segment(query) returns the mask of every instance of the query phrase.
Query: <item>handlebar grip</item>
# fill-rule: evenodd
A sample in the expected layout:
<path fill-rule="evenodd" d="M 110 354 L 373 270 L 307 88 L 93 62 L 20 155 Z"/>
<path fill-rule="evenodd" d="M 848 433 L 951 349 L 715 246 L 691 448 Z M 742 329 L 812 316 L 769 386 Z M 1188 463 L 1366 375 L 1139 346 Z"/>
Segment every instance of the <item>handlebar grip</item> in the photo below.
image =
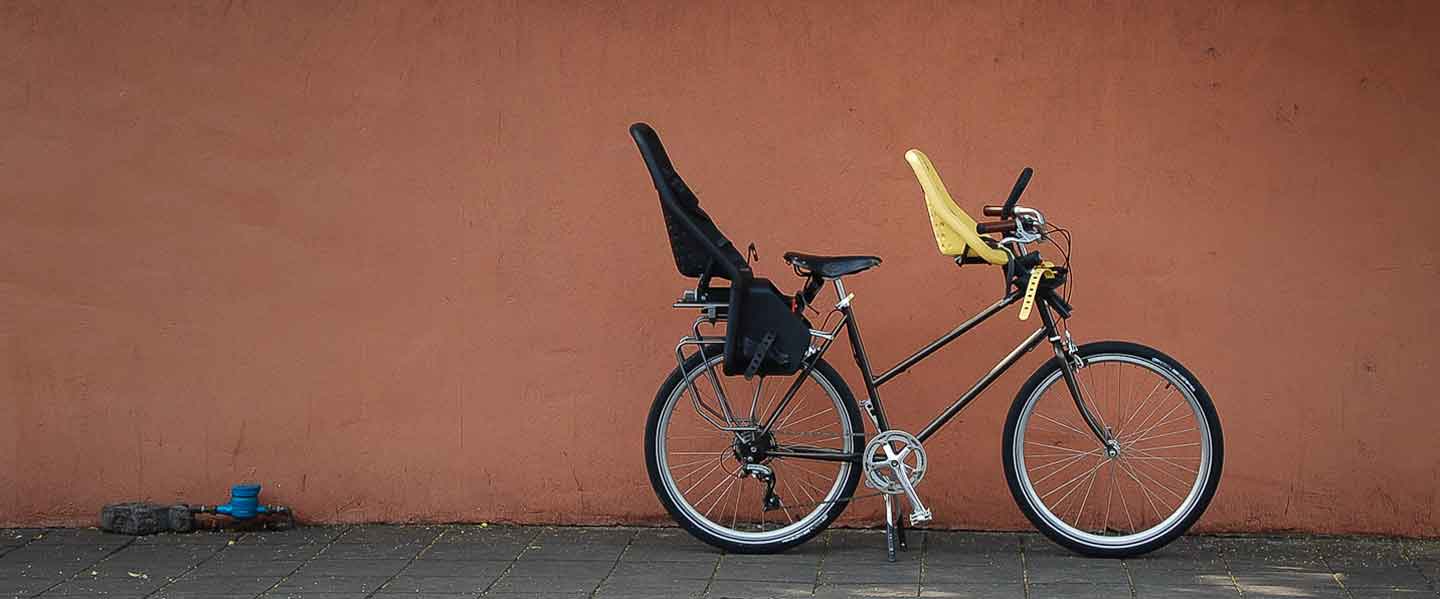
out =
<path fill-rule="evenodd" d="M 982 215 L 990 217 L 1001 217 L 1003 212 L 1003 207 L 996 205 L 985 205 L 982 209 Z"/>
<path fill-rule="evenodd" d="M 1013 216 L 1013 209 L 1027 186 L 1033 174 L 1033 169 L 1029 167 L 1025 167 L 1020 174 L 1009 196 L 1002 209 L 1002 216 L 1007 218 Z"/>
<path fill-rule="evenodd" d="M 977 223 L 976 227 L 977 233 L 981 234 L 996 233 L 1007 233 L 1015 231 L 1017 227 L 1017 222 L 1011 219 L 1006 221 L 1002 221 L 982 223 Z"/>

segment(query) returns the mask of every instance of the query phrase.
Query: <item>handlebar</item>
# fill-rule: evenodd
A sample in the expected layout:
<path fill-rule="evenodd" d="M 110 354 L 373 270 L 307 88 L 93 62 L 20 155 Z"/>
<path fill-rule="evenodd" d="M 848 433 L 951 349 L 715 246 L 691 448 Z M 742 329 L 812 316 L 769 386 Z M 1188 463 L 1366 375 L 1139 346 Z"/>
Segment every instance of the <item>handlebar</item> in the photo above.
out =
<path fill-rule="evenodd" d="M 1007 218 L 1013 217 L 1013 210 L 1029 182 L 1033 174 L 1033 169 L 1029 167 L 1025 167 L 1021 172 L 1004 205 L 1001 210 L 1000 216 Z"/>
<path fill-rule="evenodd" d="M 1014 232 L 1018 226 L 1015 220 L 1002 221 L 981 223 L 977 223 L 976 228 L 977 233 L 981 234 L 996 233 L 1007 233 Z"/>

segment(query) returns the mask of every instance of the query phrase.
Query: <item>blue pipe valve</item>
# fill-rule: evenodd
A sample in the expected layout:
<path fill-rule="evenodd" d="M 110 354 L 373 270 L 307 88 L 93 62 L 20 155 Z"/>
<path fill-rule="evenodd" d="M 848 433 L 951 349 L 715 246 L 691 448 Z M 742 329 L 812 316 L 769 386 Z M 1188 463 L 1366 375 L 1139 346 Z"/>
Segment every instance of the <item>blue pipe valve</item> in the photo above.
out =
<path fill-rule="evenodd" d="M 226 515 L 239 520 L 246 520 L 262 514 L 267 514 L 272 512 L 269 506 L 261 505 L 258 498 L 261 490 L 261 485 L 257 483 L 243 483 L 232 486 L 231 495 L 229 502 L 214 508 L 215 513 Z"/>

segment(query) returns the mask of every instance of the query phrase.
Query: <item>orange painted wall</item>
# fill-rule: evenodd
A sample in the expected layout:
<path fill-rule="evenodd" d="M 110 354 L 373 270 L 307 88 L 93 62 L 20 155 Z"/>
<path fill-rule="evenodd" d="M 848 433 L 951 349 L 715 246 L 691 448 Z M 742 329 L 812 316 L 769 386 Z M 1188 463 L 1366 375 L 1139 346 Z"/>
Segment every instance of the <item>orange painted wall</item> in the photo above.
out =
<path fill-rule="evenodd" d="M 1440 534 L 1440 437 L 1435 434 L 1436 293 L 1440 291 L 1440 11 L 1435 3 L 1104 2 L 892 3 L 166 2 L 32 2 L 0 1 L 0 525 L 92 524 L 100 504 L 127 499 L 215 502 L 239 479 L 264 481 L 268 500 L 294 505 L 310 521 L 665 522 L 643 473 L 643 417 L 691 315 L 667 308 L 686 282 L 674 273 L 654 192 L 625 128 L 637 119 L 653 122 L 708 210 L 737 242 L 757 241 L 761 273 L 791 283 L 778 257 L 785 249 L 881 253 L 885 265 L 850 282 L 874 360 L 885 366 L 996 297 L 995 273 L 956 267 L 935 253 L 919 189 L 901 155 L 910 146 L 927 150 L 965 206 L 998 201 L 1022 164 L 1038 169 L 1026 200 L 1076 232 L 1076 336 L 1144 340 L 1180 358 L 1205 381 L 1220 408 L 1228 443 L 1226 476 L 1202 529 Z M 1024 528 L 1000 473 L 999 431 L 1012 394 L 1039 359 L 1032 355 L 930 446 L 934 471 L 923 486 L 943 527 Z M 901 426 L 918 427 L 989 367 L 1026 329 L 1007 317 L 886 388 L 891 415 Z M 852 523 L 874 522 L 877 501 L 854 508 Z"/>

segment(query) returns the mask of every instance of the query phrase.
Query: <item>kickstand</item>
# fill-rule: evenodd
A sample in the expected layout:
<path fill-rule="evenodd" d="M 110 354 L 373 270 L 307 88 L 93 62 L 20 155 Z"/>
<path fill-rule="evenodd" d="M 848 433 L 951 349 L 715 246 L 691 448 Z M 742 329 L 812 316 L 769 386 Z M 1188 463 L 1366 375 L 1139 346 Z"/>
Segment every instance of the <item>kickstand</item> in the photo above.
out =
<path fill-rule="evenodd" d="M 890 562 L 895 562 L 897 558 L 897 549 L 903 542 L 903 534 L 902 530 L 897 524 L 898 520 L 894 504 L 894 500 L 892 496 L 887 494 L 884 497 L 886 516 L 886 544 L 887 560 Z"/>
<path fill-rule="evenodd" d="M 907 526 L 903 515 L 895 519 L 895 532 L 897 540 L 896 544 L 898 549 L 902 551 L 908 550 L 907 535 L 906 537 Z"/>

